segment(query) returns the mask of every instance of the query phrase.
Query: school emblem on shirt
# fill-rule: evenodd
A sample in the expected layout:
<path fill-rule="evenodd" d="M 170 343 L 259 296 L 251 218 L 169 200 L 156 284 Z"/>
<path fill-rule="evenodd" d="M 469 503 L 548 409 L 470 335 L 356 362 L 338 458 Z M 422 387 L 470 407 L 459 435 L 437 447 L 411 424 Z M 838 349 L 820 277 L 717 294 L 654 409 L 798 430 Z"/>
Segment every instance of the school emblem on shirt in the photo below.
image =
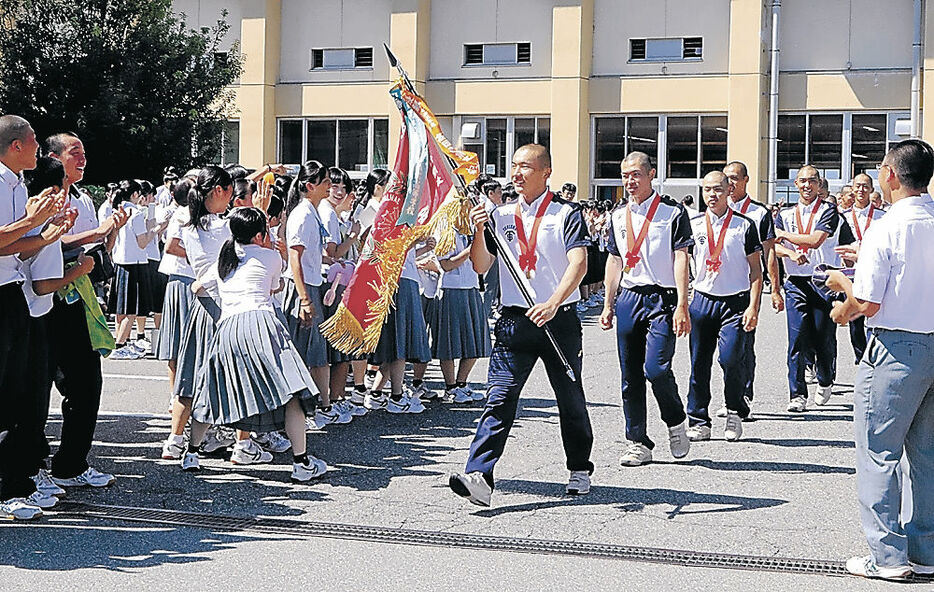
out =
<path fill-rule="evenodd" d="M 696 242 L 702 245 L 706 244 L 706 237 L 704 234 L 700 234 L 695 237 Z"/>
<path fill-rule="evenodd" d="M 516 226 L 513 224 L 508 224 L 503 227 L 503 232 L 504 236 L 508 242 L 513 242 L 517 239 Z"/>

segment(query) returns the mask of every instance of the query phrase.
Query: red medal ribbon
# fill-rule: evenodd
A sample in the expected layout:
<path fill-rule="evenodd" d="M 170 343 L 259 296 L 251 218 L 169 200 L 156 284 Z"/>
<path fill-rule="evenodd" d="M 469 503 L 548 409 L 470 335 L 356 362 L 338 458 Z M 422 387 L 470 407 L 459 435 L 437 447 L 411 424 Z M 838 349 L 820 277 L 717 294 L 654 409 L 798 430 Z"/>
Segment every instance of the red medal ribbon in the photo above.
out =
<path fill-rule="evenodd" d="M 866 224 L 864 228 L 860 230 L 860 226 L 858 222 L 855 205 L 851 210 L 851 213 L 853 221 L 853 225 L 856 232 L 858 241 L 862 242 L 863 234 L 869 227 L 873 218 L 874 210 L 874 204 L 870 204 L 869 211 Z"/>
<path fill-rule="evenodd" d="M 810 234 L 812 231 L 813 224 L 817 213 L 820 208 L 820 203 L 818 201 L 810 215 L 808 224 L 806 229 L 803 229 L 803 224 L 800 212 L 800 208 L 796 206 L 795 209 L 795 213 L 798 233 L 803 234 Z M 806 254 L 809 250 L 808 248 L 804 248 L 798 247 L 801 252 Z"/>
<path fill-rule="evenodd" d="M 631 212 L 631 208 L 627 204 L 626 211 L 627 252 L 625 256 L 627 271 L 632 269 L 641 260 L 640 251 L 660 202 L 660 195 L 656 193 L 654 198 L 647 212 L 645 221 L 640 230 L 638 238 L 634 236 Z"/>
<path fill-rule="evenodd" d="M 741 208 L 740 209 L 740 213 L 744 215 L 746 214 L 751 204 L 752 199 L 747 196 L 746 197 Z"/>
<path fill-rule="evenodd" d="M 542 218 L 553 197 L 553 193 L 549 190 L 544 197 L 536 213 L 530 236 L 527 238 L 525 231 L 521 213 L 520 205 L 517 201 L 514 216 L 520 253 L 518 259 L 520 267 L 531 279 L 531 274 L 535 270 L 537 262 L 537 256 L 535 252 L 537 241 L 537 235 Z"/>
<path fill-rule="evenodd" d="M 719 272 L 721 265 L 721 256 L 725 241 L 725 237 L 734 211 L 728 207 L 725 219 L 719 233 L 716 243 L 714 243 L 713 230 L 709 210 L 705 217 L 709 252 L 709 256 L 706 260 L 707 271 L 713 273 Z"/>

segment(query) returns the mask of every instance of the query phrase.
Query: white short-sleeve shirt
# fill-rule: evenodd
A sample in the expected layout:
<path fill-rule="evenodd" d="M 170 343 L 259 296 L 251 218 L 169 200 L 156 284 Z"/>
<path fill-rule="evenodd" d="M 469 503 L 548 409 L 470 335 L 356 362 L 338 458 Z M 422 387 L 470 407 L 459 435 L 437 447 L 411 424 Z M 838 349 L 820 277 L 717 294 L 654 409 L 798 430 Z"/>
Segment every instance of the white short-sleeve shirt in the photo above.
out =
<path fill-rule="evenodd" d="M 18 212 L 16 204 L 21 203 L 25 206 L 27 192 L 21 176 L 14 173 L 0 161 L 0 227 L 14 223 L 25 215 L 25 210 Z M 20 261 L 16 255 L 0 256 L 0 286 L 23 280 L 24 277 L 20 269 Z"/>
<path fill-rule="evenodd" d="M 220 321 L 238 314 L 251 311 L 267 311 L 275 314 L 275 308 L 272 292 L 278 288 L 281 270 L 281 256 L 274 250 L 255 245 L 238 245 L 243 254 L 238 267 L 225 278 L 218 278 L 218 287 L 222 312 Z"/>
<path fill-rule="evenodd" d="M 799 265 L 789 258 L 784 259 L 785 270 L 789 276 L 808 277 L 812 275 L 815 266 L 822 263 L 836 266 L 840 265 L 840 258 L 834 249 L 839 245 L 840 231 L 840 218 L 835 205 L 819 200 L 814 200 L 809 206 L 801 202 L 781 210 L 775 221 L 775 228 L 797 234 L 805 234 L 813 213 L 814 221 L 811 227 L 811 232 L 818 230 L 827 233 L 827 237 L 820 247 L 807 250 L 806 254 L 808 261 L 803 265 Z M 803 250 L 788 241 L 782 241 L 782 246 L 799 251 Z M 796 210 L 801 218 L 802 228 L 798 227 Z"/>
<path fill-rule="evenodd" d="M 159 268 L 159 272 L 168 275 L 177 275 L 192 278 L 194 278 L 194 273 L 186 259 L 167 253 L 163 253 Z M 182 226 L 186 225 L 190 218 L 189 209 L 186 207 L 177 207 L 172 214 L 167 227 L 165 235 L 166 244 L 173 238 L 177 239 L 184 245 L 181 236 Z"/>
<path fill-rule="evenodd" d="M 718 219 L 709 208 L 705 213 L 694 216 L 691 221 L 694 244 L 692 251 L 695 272 L 694 287 L 695 291 L 714 296 L 729 296 L 750 290 L 750 269 L 747 256 L 762 249 L 756 226 L 750 219 L 737 212 L 733 213 L 725 235 L 721 254 L 719 271 L 715 272 L 708 271 L 707 261 L 710 257 L 711 247 L 707 231 L 707 219 L 711 219 L 711 227 L 714 241 L 719 240 L 728 212 Z"/>
<path fill-rule="evenodd" d="M 300 246 L 304 247 L 300 260 L 305 284 L 318 287 L 322 282 L 322 258 L 324 246 L 324 227 L 316 209 L 307 199 L 302 199 L 288 216 L 286 227 L 287 247 Z M 287 277 L 292 277 L 290 269 Z"/>
<path fill-rule="evenodd" d="M 331 204 L 327 199 L 323 199 L 319 204 L 317 210 L 327 235 L 324 241 L 325 246 L 329 243 L 333 243 L 339 247 L 342 242 L 341 225 L 341 221 L 339 216 Z M 322 263 L 322 275 L 326 276 L 329 270 L 330 264 Z"/>
<path fill-rule="evenodd" d="M 74 186 L 73 185 L 69 195 L 69 206 L 77 210 L 77 216 L 74 225 L 67 234 L 71 235 L 80 234 L 86 232 L 96 230 L 99 225 L 97 218 L 97 214 L 91 197 L 84 191 Z"/>
<path fill-rule="evenodd" d="M 865 322 L 868 327 L 920 333 L 934 333 L 934 308 L 924 304 L 930 295 L 931 280 L 934 276 L 934 258 L 930 248 L 934 230 L 934 202 L 929 194 L 901 199 L 893 204 L 886 215 L 872 223 L 862 242 L 855 270 L 853 294 L 858 299 L 879 304 L 879 311 Z"/>
<path fill-rule="evenodd" d="M 64 276 L 64 263 L 61 240 L 60 239 L 40 249 L 38 253 L 31 258 L 24 261 L 22 266 L 26 280 L 23 285 L 23 290 L 31 316 L 37 318 L 45 315 L 52 309 L 54 293 L 39 295 L 35 292 L 33 282 L 41 280 L 60 279 Z"/>
<path fill-rule="evenodd" d="M 441 281 L 441 285 L 442 289 L 479 289 L 479 283 L 478 275 L 473 269 L 470 259 L 468 258 L 461 265 L 454 269 L 444 272 Z M 461 234 L 455 234 L 455 246 L 453 250 L 438 258 L 440 260 L 448 260 L 469 247 L 471 242 L 469 237 Z"/>
<path fill-rule="evenodd" d="M 181 227 L 181 239 L 185 247 L 189 262 L 196 279 L 203 282 L 205 290 L 212 296 L 217 296 L 216 275 L 216 265 L 221 247 L 231 237 L 229 222 L 215 214 L 210 214 L 204 218 L 205 229 L 201 229 L 188 225 Z"/>
<path fill-rule="evenodd" d="M 146 220 L 144 211 L 129 202 L 124 202 L 124 208 L 130 215 L 126 224 L 118 230 L 112 253 L 114 263 L 124 265 L 140 264 L 148 262 L 148 257 L 145 249 L 139 247 L 137 237 L 146 233 Z"/>

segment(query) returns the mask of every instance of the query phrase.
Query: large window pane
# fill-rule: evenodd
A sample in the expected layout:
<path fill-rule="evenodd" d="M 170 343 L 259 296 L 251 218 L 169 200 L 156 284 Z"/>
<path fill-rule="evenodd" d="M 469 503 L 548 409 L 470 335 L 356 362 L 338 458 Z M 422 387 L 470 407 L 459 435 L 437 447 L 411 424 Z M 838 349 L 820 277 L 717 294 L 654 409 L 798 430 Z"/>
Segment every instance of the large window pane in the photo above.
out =
<path fill-rule="evenodd" d="M 280 121 L 280 139 L 279 162 L 286 164 L 298 164 L 302 163 L 302 145 L 303 121 Z"/>
<path fill-rule="evenodd" d="M 506 119 L 486 119 L 486 159 L 485 163 L 489 169 L 485 171 L 495 177 L 504 177 L 506 173 Z"/>
<path fill-rule="evenodd" d="M 877 165 L 881 164 L 886 151 L 886 141 L 887 119 L 885 114 L 869 115 L 854 115 L 852 117 L 852 151 L 851 155 L 852 161 L 850 179 L 859 174 L 874 170 Z"/>
<path fill-rule="evenodd" d="M 374 168 L 388 168 L 388 164 L 389 124 L 388 119 L 376 119 L 374 122 L 374 152 L 372 160 Z"/>
<path fill-rule="evenodd" d="M 712 170 L 721 170 L 726 166 L 727 154 L 728 120 L 727 116 L 703 116 L 701 120 L 701 177 Z"/>
<path fill-rule="evenodd" d="M 843 119 L 842 115 L 811 115 L 809 119 L 809 163 L 819 169 L 822 175 L 829 179 L 839 179 L 841 174 L 842 160 L 842 141 Z"/>
<path fill-rule="evenodd" d="M 798 170 L 805 162 L 805 123 L 806 119 L 804 115 L 779 115 L 778 124 L 777 180 L 793 179 Z"/>
<path fill-rule="evenodd" d="M 697 162 L 698 156 L 697 135 L 698 117 L 668 117 L 667 124 L 667 178 L 697 178 Z"/>
<path fill-rule="evenodd" d="M 595 119 L 594 169 L 593 174 L 594 178 L 615 179 L 620 177 L 620 163 L 625 155 L 625 129 L 626 121 L 624 117 L 601 117 Z"/>
<path fill-rule="evenodd" d="M 537 118 L 537 143 L 545 147 L 550 149 L 550 118 Z"/>
<path fill-rule="evenodd" d="M 628 125 L 628 152 L 639 151 L 646 153 L 652 158 L 653 163 L 657 166 L 658 150 L 658 117 L 627 117 Z M 619 176 L 618 168 L 615 176 Z"/>
<path fill-rule="evenodd" d="M 367 171 L 368 161 L 368 130 L 369 124 L 368 120 L 341 120 L 337 123 L 339 128 L 338 161 L 337 166 L 349 171 Z"/>
<path fill-rule="evenodd" d="M 227 121 L 224 125 L 222 140 L 222 161 L 225 165 L 230 164 L 239 163 L 239 133 L 240 125 L 239 121 Z"/>
<path fill-rule="evenodd" d="M 307 160 L 316 160 L 327 166 L 334 166 L 336 139 L 336 130 L 337 124 L 336 120 L 313 120 L 307 122 L 308 138 L 308 149 Z"/>
<path fill-rule="evenodd" d="M 515 118 L 515 132 L 514 143 L 516 149 L 527 144 L 535 143 L 535 118 Z"/>

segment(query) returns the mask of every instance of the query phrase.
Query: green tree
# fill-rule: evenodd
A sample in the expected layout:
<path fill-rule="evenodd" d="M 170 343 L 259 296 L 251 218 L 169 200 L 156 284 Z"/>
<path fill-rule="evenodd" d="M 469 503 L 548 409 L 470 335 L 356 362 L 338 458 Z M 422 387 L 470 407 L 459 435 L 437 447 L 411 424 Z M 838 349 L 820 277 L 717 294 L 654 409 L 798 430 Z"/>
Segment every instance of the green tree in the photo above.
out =
<path fill-rule="evenodd" d="M 236 46 L 227 53 L 221 53 L 221 43 L 230 26 L 225 22 L 226 13 L 214 26 L 193 30 L 172 10 L 172 0 L 2 0 L 0 10 L 0 113 L 15 113 L 29 119 L 41 138 L 58 131 L 74 131 L 83 139 L 89 160 L 86 181 L 98 183 L 125 178 L 161 179 L 163 168 L 170 164 L 184 169 L 218 161 L 222 124 L 232 112 L 233 91 L 229 87 L 241 73 L 241 59 Z"/>

